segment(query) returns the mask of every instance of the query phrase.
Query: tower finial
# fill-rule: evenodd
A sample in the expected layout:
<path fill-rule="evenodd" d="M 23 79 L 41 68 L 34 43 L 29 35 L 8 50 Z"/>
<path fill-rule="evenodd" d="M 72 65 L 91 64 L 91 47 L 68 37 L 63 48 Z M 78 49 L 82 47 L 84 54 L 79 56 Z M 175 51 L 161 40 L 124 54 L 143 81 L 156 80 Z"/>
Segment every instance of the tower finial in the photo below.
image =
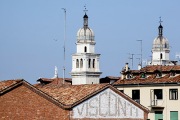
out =
<path fill-rule="evenodd" d="M 163 34 L 163 26 L 161 24 L 163 21 L 162 22 L 161 17 L 159 17 L 160 21 L 158 22 L 160 23 L 159 28 L 158 26 L 159 32 L 159 36 L 162 36 Z"/>
<path fill-rule="evenodd" d="M 85 15 L 88 10 L 86 8 L 86 3 L 84 6 L 84 9 Z"/>
<path fill-rule="evenodd" d="M 87 29 L 88 27 L 88 15 L 87 17 L 86 13 L 88 10 L 86 8 L 86 4 L 84 7 L 85 9 L 84 10 L 85 14 L 83 18 L 84 18 L 84 28 Z"/>
<path fill-rule="evenodd" d="M 161 20 L 161 16 L 159 17 L 160 21 L 159 20 L 160 26 L 163 21 Z"/>

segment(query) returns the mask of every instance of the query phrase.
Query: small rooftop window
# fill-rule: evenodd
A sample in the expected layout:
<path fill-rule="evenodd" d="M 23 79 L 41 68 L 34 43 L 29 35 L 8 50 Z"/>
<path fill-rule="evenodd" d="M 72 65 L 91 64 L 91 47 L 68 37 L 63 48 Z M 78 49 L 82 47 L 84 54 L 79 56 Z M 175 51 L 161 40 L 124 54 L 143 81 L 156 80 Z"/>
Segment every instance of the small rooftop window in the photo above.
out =
<path fill-rule="evenodd" d="M 142 73 L 140 77 L 141 78 L 146 78 L 146 74 L 144 73 Z"/>

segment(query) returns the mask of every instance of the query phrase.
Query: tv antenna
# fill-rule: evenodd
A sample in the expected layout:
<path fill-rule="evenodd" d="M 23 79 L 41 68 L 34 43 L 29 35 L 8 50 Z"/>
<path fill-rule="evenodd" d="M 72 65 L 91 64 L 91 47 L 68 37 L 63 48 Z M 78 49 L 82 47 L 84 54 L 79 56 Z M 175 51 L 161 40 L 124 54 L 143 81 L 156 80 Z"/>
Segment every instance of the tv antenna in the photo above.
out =
<path fill-rule="evenodd" d="M 140 52 L 141 57 L 140 64 L 142 68 L 142 40 L 138 40 L 136 41 L 140 42 L 141 54 Z"/>
<path fill-rule="evenodd" d="M 66 43 L 65 45 L 66 41 L 66 8 L 62 8 L 64 12 L 64 40 L 63 53 L 64 53 L 63 56 L 64 60 L 63 67 L 63 85 L 65 81 L 65 59 L 66 61 L 65 56 L 66 58 L 65 53 L 65 49 L 66 51 L 65 47 Z"/>
<path fill-rule="evenodd" d="M 129 52 L 129 55 L 132 56 L 128 58 L 132 60 L 132 70 L 133 68 L 133 63 L 134 55 L 136 54 L 130 54 Z"/>

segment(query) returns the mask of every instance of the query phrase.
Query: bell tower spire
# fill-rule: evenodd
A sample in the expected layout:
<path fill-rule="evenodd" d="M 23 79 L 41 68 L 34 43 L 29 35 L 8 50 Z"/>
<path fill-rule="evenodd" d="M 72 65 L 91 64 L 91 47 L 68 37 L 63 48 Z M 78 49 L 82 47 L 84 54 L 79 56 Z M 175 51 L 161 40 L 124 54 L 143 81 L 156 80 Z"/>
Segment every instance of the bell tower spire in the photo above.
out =
<path fill-rule="evenodd" d="M 162 37 L 163 35 L 163 26 L 161 24 L 163 21 L 161 21 L 161 16 L 160 19 L 159 24 L 160 22 L 159 28 L 158 26 L 159 32 L 159 36 Z"/>
<path fill-rule="evenodd" d="M 86 5 L 84 6 L 85 8 L 84 10 L 85 14 L 83 18 L 84 20 L 84 29 L 87 29 L 88 27 L 88 17 L 86 13 L 88 10 L 86 8 Z"/>

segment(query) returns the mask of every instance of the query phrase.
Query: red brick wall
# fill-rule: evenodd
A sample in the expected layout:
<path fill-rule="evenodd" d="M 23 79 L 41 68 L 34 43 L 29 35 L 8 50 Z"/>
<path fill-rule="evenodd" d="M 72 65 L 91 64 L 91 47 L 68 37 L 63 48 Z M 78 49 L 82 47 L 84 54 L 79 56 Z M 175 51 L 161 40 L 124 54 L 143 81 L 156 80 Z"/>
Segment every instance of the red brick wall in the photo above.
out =
<path fill-rule="evenodd" d="M 69 118 L 69 111 L 63 109 L 49 101 L 32 91 L 28 88 L 22 85 L 5 94 L 1 96 L 0 97 L 0 119 L 8 119 L 29 120 L 35 119 L 46 120 L 56 120 L 54 119 L 63 120 L 68 120 Z"/>

